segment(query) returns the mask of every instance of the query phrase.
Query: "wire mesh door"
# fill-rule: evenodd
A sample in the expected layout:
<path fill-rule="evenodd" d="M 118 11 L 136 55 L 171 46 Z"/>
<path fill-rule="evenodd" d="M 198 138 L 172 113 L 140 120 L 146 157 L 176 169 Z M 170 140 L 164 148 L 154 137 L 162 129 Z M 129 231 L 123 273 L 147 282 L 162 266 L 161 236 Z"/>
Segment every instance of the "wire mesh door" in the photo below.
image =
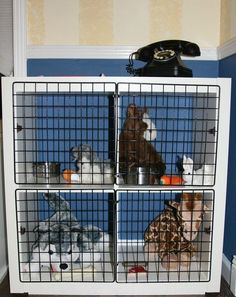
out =
<path fill-rule="evenodd" d="M 118 192 L 117 221 L 117 281 L 121 283 L 160 282 L 205 282 L 210 280 L 211 272 L 212 238 L 213 230 L 214 191 L 185 191 L 122 191 Z"/>
<path fill-rule="evenodd" d="M 114 180 L 115 141 L 114 112 L 115 83 L 62 83 L 18 82 L 13 85 L 14 127 L 15 169 L 15 179 L 16 183 L 35 183 L 39 184 L 48 183 L 58 183 L 63 184 L 68 183 L 91 184 L 113 184 Z"/>
<path fill-rule="evenodd" d="M 161 185 L 165 184 L 206 185 L 214 185 L 218 134 L 219 110 L 219 101 L 220 99 L 219 86 L 212 86 L 161 84 L 150 84 L 120 83 L 118 86 L 117 128 L 118 142 L 117 174 L 119 175 L 118 183 L 122 184 Z"/>
<path fill-rule="evenodd" d="M 114 210 L 114 193 L 111 191 L 61 191 L 17 190 L 16 196 L 19 263 L 19 267 L 20 280 L 23 282 L 54 282 L 59 281 L 82 282 L 110 282 L 114 281 L 114 252 L 115 248 L 114 243 L 114 221 L 116 217 Z"/>

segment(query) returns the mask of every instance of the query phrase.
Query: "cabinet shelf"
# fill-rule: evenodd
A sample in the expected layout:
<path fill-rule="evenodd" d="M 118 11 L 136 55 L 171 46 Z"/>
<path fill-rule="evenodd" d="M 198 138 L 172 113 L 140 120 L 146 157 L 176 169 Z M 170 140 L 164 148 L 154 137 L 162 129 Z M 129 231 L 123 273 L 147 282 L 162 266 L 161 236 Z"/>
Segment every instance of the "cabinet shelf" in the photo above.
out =
<path fill-rule="evenodd" d="M 132 295 L 179 294 L 192 294 L 218 291 L 220 284 L 226 190 L 228 138 L 229 133 L 230 91 L 230 79 L 164 78 L 127 78 L 121 77 L 55 78 L 3 78 L 3 120 L 6 205 L 9 255 L 15 254 L 17 258 L 9 257 L 9 264 L 12 292 L 19 293 L 27 291 L 31 294 L 54 294 L 58 289 L 61 293 L 76 295 L 83 287 L 83 294 L 128 294 Z M 188 183 L 184 178 L 184 158 L 192 158 L 194 171 Z M 131 120 L 144 122 L 143 129 L 136 126 L 125 131 L 125 122 L 134 110 L 136 114 Z M 176 267 L 160 248 L 160 234 L 165 237 L 165 253 L 178 259 Z M 169 184 L 162 181 L 163 175 L 169 177 L 177 176 L 180 182 Z M 177 225 L 178 240 L 166 239 L 173 234 L 173 220 Z M 178 244 L 174 251 L 166 247 L 174 242 Z M 170 220 L 162 217 L 166 210 L 172 216 Z M 142 182 L 138 173 L 140 167 L 143 174 Z M 130 138 L 124 137 L 124 131 L 130 133 Z M 212 167 L 211 172 L 207 171 L 205 165 Z M 66 290 L 67 284 L 71 285 L 71 291 Z M 194 173 L 202 168 L 201 174 Z"/>

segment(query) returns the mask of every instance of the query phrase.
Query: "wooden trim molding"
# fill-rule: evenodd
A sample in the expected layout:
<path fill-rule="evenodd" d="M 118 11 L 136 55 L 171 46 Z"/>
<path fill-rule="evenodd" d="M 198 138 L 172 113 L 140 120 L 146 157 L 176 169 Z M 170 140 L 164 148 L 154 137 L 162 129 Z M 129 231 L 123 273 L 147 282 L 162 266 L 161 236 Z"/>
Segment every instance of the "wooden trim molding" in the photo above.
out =
<path fill-rule="evenodd" d="M 236 54 L 236 37 L 235 37 L 231 39 L 222 45 L 218 48 L 218 59 L 220 60 L 228 57 L 234 54 Z"/>
<path fill-rule="evenodd" d="M 136 51 L 141 45 L 137 47 L 133 46 L 60 46 L 54 45 L 56 46 L 27 46 L 27 58 L 30 59 L 56 58 L 81 59 L 128 59 L 130 54 Z M 182 57 L 186 60 L 218 60 L 217 52 L 217 48 L 201 48 L 201 56 L 192 58 L 188 57 Z"/>
<path fill-rule="evenodd" d="M 14 67 L 14 76 L 26 76 L 27 70 L 26 71 L 27 59 L 26 51 L 27 41 L 26 34 L 27 30 L 26 25 L 26 0 L 13 0 L 13 45 Z"/>
<path fill-rule="evenodd" d="M 56 46 L 58 45 L 52 46 L 27 46 L 27 59 L 48 58 L 66 58 L 71 59 L 75 58 L 82 59 L 128 59 L 130 54 L 136 51 L 141 46 Z M 236 53 L 236 37 L 230 40 L 222 45 L 218 47 L 206 48 L 201 48 L 201 56 L 192 58 L 188 57 L 183 57 L 184 60 L 209 60 L 215 61 L 223 59 Z"/>

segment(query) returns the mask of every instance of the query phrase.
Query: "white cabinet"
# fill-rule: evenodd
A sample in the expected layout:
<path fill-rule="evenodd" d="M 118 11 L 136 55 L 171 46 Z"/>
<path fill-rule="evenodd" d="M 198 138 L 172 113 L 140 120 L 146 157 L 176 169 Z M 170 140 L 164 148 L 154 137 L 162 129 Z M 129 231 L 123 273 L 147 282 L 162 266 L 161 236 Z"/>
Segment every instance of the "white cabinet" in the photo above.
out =
<path fill-rule="evenodd" d="M 3 78 L 3 118 L 4 162 L 9 263 L 12 292 L 36 294 L 107 295 L 130 295 L 201 294 L 219 291 L 220 285 L 227 173 L 230 102 L 230 79 L 90 77 L 66 78 L 52 77 L 37 77 L 33 78 Z M 193 172 L 187 172 L 189 183 L 183 182 L 183 156 L 194 161 Z M 177 237 L 173 239 L 174 228 L 163 215 L 168 208 L 168 215 L 172 212 L 172 222 L 178 222 Z M 125 128 L 128 115 L 131 128 Z M 166 241 L 160 243 L 160 234 Z M 173 256 L 177 263 L 172 266 Z M 143 175 L 140 180 L 139 169 Z"/>

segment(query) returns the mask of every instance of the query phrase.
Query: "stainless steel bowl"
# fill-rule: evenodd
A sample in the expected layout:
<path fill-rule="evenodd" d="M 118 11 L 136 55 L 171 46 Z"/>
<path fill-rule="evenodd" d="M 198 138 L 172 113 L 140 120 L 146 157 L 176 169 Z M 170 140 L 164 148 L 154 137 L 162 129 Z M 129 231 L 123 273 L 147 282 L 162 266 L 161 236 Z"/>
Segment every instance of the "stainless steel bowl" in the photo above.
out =
<path fill-rule="evenodd" d="M 33 176 L 37 177 L 46 178 L 58 177 L 60 174 L 60 163 L 56 162 L 34 162 L 33 165 Z"/>
<path fill-rule="evenodd" d="M 155 182 L 156 177 L 155 173 L 150 169 L 152 168 L 144 167 L 133 167 L 125 174 L 124 175 L 124 180 L 125 184 L 138 185 L 147 185 L 154 184 Z"/>

